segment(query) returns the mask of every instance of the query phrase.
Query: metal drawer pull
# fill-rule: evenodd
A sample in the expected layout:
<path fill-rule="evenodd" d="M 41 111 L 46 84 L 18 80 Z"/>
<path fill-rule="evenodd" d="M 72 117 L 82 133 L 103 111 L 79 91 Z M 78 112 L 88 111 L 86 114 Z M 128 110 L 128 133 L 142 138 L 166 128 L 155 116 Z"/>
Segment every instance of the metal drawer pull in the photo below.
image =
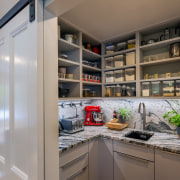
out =
<path fill-rule="evenodd" d="M 146 163 L 153 162 L 153 161 L 148 160 L 137 157 L 130 155 L 118 152 L 114 151 L 115 152 L 121 156 L 122 156 L 136 160 L 141 161 Z"/>
<path fill-rule="evenodd" d="M 73 163 L 80 160 L 84 158 L 89 154 L 87 153 L 85 154 L 84 154 L 81 156 L 75 159 L 74 159 L 71 161 L 62 166 L 61 167 L 61 168 L 65 168 L 72 164 Z"/>
<path fill-rule="evenodd" d="M 76 177 L 80 174 L 81 174 L 85 171 L 88 166 L 85 167 L 76 173 L 74 174 L 70 177 L 65 180 L 70 180 Z"/>

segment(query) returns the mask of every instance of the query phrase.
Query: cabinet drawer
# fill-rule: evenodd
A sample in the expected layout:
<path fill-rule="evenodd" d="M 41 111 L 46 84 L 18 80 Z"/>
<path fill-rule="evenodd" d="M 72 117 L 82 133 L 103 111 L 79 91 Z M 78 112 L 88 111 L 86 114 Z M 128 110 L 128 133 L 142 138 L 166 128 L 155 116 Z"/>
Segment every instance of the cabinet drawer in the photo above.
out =
<path fill-rule="evenodd" d="M 60 180 L 75 179 L 77 178 L 75 177 L 81 176 L 84 172 L 88 166 L 88 153 L 84 154 L 76 159 L 74 159 L 66 164 L 60 167 Z"/>
<path fill-rule="evenodd" d="M 139 180 L 154 180 L 154 162 L 149 161 L 125 154 L 123 154 L 118 152 L 114 152 L 114 180 L 134 180 L 132 179 Z"/>
<path fill-rule="evenodd" d="M 145 147 L 141 147 L 136 145 L 127 144 L 117 141 L 113 141 L 113 147 L 114 151 L 126 154 L 137 157 L 143 159 L 151 161 L 154 161 L 154 149 Z"/>
<path fill-rule="evenodd" d="M 70 162 L 87 153 L 88 153 L 88 142 L 84 144 L 83 144 L 71 149 L 68 151 L 66 151 L 60 154 L 60 160 L 59 158 L 60 166 L 61 167 Z"/>

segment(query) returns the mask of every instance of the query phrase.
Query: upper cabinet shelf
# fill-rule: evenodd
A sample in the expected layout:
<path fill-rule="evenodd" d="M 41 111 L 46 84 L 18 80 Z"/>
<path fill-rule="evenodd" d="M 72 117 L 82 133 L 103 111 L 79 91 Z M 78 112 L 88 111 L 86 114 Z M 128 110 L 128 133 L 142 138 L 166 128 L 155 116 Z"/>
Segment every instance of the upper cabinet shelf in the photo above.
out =
<path fill-rule="evenodd" d="M 156 42 L 154 43 L 141 46 L 140 47 L 141 50 L 152 50 L 150 49 L 165 47 L 171 44 L 178 42 L 180 42 L 180 37 L 175 37 L 177 38 L 174 38 L 162 41 Z"/>
<path fill-rule="evenodd" d="M 69 67 L 73 66 L 77 66 L 81 64 L 78 63 L 70 60 L 59 58 L 58 60 L 58 64 L 61 66 Z"/>
<path fill-rule="evenodd" d="M 86 60 L 90 60 L 88 61 L 100 59 L 101 57 L 102 56 L 98 54 L 91 51 L 87 49 L 83 48 L 83 59 Z"/>
<path fill-rule="evenodd" d="M 104 58 L 109 57 L 116 56 L 117 55 L 124 54 L 135 51 L 137 49 L 135 48 L 130 48 L 132 49 L 128 49 L 120 51 L 119 51 L 112 53 L 104 55 L 103 56 Z"/>
<path fill-rule="evenodd" d="M 59 39 L 58 42 L 59 48 L 61 52 L 71 51 L 76 49 L 80 48 L 78 45 L 71 43 L 63 39 Z"/>

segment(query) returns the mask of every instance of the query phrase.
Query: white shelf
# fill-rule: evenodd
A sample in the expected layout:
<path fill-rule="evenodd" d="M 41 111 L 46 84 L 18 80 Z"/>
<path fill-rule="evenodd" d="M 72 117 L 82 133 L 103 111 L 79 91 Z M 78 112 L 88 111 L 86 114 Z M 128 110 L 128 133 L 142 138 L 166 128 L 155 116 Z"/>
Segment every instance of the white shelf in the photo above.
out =
<path fill-rule="evenodd" d="M 80 48 L 78 45 L 71 43 L 63 39 L 59 39 L 58 42 L 58 46 L 61 52 L 70 51 Z"/>
<path fill-rule="evenodd" d="M 170 58 L 158 60 L 147 62 L 140 63 L 140 66 L 143 66 L 141 67 L 146 66 L 156 65 L 163 64 L 167 64 L 176 62 L 180 62 L 180 57 L 176 57 L 174 58 Z"/>
<path fill-rule="evenodd" d="M 137 82 L 135 81 L 123 81 L 121 82 L 116 82 L 108 83 L 104 83 L 105 87 L 106 85 L 110 85 L 123 84 L 132 84 Z"/>
<path fill-rule="evenodd" d="M 81 81 L 79 80 L 71 79 L 59 78 L 59 80 L 58 78 L 59 82 L 68 82 L 77 83 L 75 82 L 79 83 Z"/>
<path fill-rule="evenodd" d="M 136 64 L 128 66 L 124 66 L 115 68 L 107 68 L 109 69 L 106 68 L 102 70 L 104 71 L 111 71 L 123 69 L 132 68 L 136 67 Z"/>
<path fill-rule="evenodd" d="M 180 37 L 176 37 L 178 38 L 174 38 L 162 41 L 156 42 L 151 44 L 143 45 L 145 46 L 140 46 L 140 49 L 143 50 L 150 50 L 155 48 L 164 47 L 169 45 L 173 43 L 180 42 Z"/>
<path fill-rule="evenodd" d="M 136 48 L 130 48 L 132 49 L 128 49 L 120 51 L 119 51 L 112 53 L 104 55 L 103 56 L 104 58 L 109 57 L 115 56 L 118 55 L 127 53 L 132 52 L 136 50 Z"/>
<path fill-rule="evenodd" d="M 83 81 L 81 82 L 85 85 L 96 85 L 101 86 L 103 84 L 101 83 L 91 82 Z"/>
<path fill-rule="evenodd" d="M 83 64 L 82 67 L 84 68 L 82 69 L 88 72 L 101 72 L 101 69 L 93 67 L 86 65 Z"/>
<path fill-rule="evenodd" d="M 70 60 L 59 58 L 58 61 L 59 65 L 62 66 L 68 67 L 80 65 L 81 64 Z"/>
<path fill-rule="evenodd" d="M 160 78 L 152 79 L 148 79 L 140 80 L 140 82 L 147 82 L 160 81 L 165 81 L 178 80 L 180 79 L 180 77 L 172 77 L 168 78 Z"/>
<path fill-rule="evenodd" d="M 83 60 L 96 60 L 101 58 L 101 55 L 95 53 L 84 48 L 83 49 Z"/>

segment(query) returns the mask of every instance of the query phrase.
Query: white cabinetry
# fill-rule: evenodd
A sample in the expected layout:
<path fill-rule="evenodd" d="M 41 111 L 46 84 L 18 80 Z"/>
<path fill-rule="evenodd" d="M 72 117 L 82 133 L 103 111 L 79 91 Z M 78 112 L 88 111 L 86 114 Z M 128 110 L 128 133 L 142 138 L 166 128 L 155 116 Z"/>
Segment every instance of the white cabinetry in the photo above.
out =
<path fill-rule="evenodd" d="M 150 148 L 142 147 L 121 143 L 114 141 L 113 145 L 114 149 L 114 180 L 130 180 L 134 179 L 143 180 L 153 180 L 154 178 L 154 150 Z"/>
<path fill-rule="evenodd" d="M 63 153 L 64 154 L 60 155 L 60 180 L 88 180 L 88 143 L 84 144 L 83 144 L 76 148 Z"/>
<path fill-rule="evenodd" d="M 179 169 L 180 161 L 180 155 L 175 154 L 162 151 L 158 150 L 156 150 L 155 153 L 155 179 L 158 180 L 168 180 L 172 179 L 175 180 L 179 180 L 180 178 L 180 173 Z"/>

